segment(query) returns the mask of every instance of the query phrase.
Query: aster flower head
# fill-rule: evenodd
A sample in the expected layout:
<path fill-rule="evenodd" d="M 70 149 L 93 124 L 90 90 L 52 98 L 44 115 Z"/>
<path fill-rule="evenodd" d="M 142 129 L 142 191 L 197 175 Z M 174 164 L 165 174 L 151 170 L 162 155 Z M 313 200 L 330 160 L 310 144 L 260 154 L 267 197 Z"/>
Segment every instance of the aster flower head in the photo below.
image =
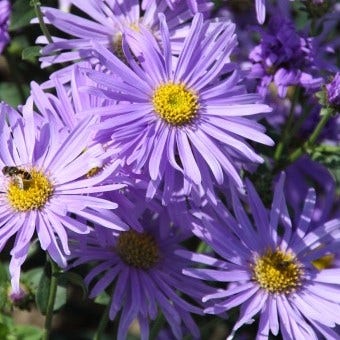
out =
<path fill-rule="evenodd" d="M 11 12 L 11 6 L 10 1 L 6 0 L 1 0 L 0 3 L 0 52 L 1 54 L 4 48 L 8 43 L 10 39 L 8 32 L 9 20 Z"/>
<path fill-rule="evenodd" d="M 334 77 L 330 83 L 326 84 L 327 100 L 329 105 L 336 108 L 340 111 L 340 72 L 337 72 Z"/>
<path fill-rule="evenodd" d="M 267 339 L 270 331 L 275 336 L 280 331 L 284 339 L 317 339 L 321 335 L 327 339 L 338 339 L 338 334 L 331 328 L 340 323 L 340 301 L 339 268 L 325 269 L 319 270 L 313 265 L 314 261 L 334 252 L 339 245 L 340 237 L 340 219 L 333 219 L 311 230 L 310 225 L 316 198 L 314 189 L 309 189 L 301 214 L 292 221 L 288 213 L 283 192 L 284 184 L 284 175 L 282 175 L 275 189 L 272 207 L 270 211 L 265 208 L 251 183 L 247 182 L 248 201 L 254 223 L 251 221 L 234 191 L 233 202 L 234 217 L 221 205 L 214 216 L 201 211 L 196 213 L 197 219 L 193 225 L 194 233 L 208 243 L 219 255 L 220 259 L 205 255 L 182 252 L 183 256 L 212 267 L 212 269 L 198 268 L 185 269 L 184 274 L 206 280 L 233 283 L 225 289 L 218 289 L 212 294 L 205 297 L 204 301 L 213 300 L 215 304 L 204 311 L 213 314 L 219 314 L 240 305 L 240 316 L 233 329 L 231 336 L 244 324 L 252 322 L 255 316 L 259 315 L 257 338 Z"/>
<path fill-rule="evenodd" d="M 305 155 L 286 168 L 285 195 L 288 204 L 297 215 L 299 212 L 311 184 L 319 189 L 314 210 L 311 221 L 311 228 L 315 227 L 326 221 L 332 210 L 334 208 L 336 187 L 334 179 L 331 173 L 324 165 L 312 160 L 306 155 Z"/>
<path fill-rule="evenodd" d="M 213 5 L 214 5 L 212 1 L 202 0 L 186 0 L 186 4 L 192 13 L 194 14 L 198 12 L 204 12 L 209 10 L 212 9 Z M 172 10 L 175 10 L 176 8 L 179 4 L 183 4 L 184 1 L 178 0 L 143 0 L 142 3 L 142 8 L 145 9 L 149 6 L 154 2 L 158 2 L 158 6 L 160 2 L 166 2 L 167 6 Z"/>
<path fill-rule="evenodd" d="M 87 57 L 87 51 L 92 48 L 92 40 L 109 49 L 119 57 L 123 59 L 124 55 L 122 49 L 122 35 L 127 28 L 131 28 L 137 31 L 142 27 L 148 30 L 158 38 L 159 34 L 158 13 L 164 13 L 169 23 L 173 45 L 174 52 L 180 48 L 187 32 L 185 24 L 193 15 L 187 7 L 181 4 L 175 7 L 173 11 L 169 9 L 166 2 L 162 1 L 160 3 L 152 2 L 142 11 L 139 0 L 109 1 L 103 0 L 93 1 L 71 0 L 71 3 L 81 11 L 91 17 L 88 19 L 56 9 L 47 7 L 42 7 L 45 22 L 54 26 L 61 31 L 72 36 L 70 39 L 56 37 L 52 37 L 54 42 L 49 44 L 44 36 L 38 38 L 37 43 L 48 44 L 42 50 L 43 58 L 41 56 L 42 66 L 45 67 L 55 63 L 78 60 Z M 32 22 L 38 22 L 36 19 Z"/>
<path fill-rule="evenodd" d="M 313 38 L 304 37 L 297 32 L 293 23 L 289 20 L 281 15 L 274 15 L 269 22 L 267 30 L 259 29 L 261 36 L 261 41 L 259 45 L 255 46 L 248 56 L 253 65 L 249 77 L 260 79 L 260 84 L 258 90 L 264 97 L 268 90 L 268 86 L 273 82 L 276 86 L 280 97 L 285 97 L 288 87 L 292 85 L 296 85 L 308 88 L 318 88 L 323 83 L 322 78 L 314 78 L 315 68 L 314 61 L 315 50 L 312 43 Z"/>
<path fill-rule="evenodd" d="M 190 30 L 178 59 L 173 60 L 168 28 L 164 16 L 160 15 L 161 25 L 162 48 L 160 48 L 155 38 L 146 31 L 136 32 L 131 30 L 126 39 L 130 48 L 142 57 L 138 63 L 128 49 L 125 49 L 129 67 L 107 50 L 98 45 L 93 51 L 94 56 L 116 77 L 114 82 L 110 74 L 87 71 L 89 77 L 98 84 L 98 88 L 88 90 L 101 96 L 120 101 L 113 105 L 91 111 L 102 116 L 103 120 L 98 129 L 111 131 L 113 140 L 120 146 L 128 164 L 133 164 L 136 170 L 148 172 L 151 178 L 149 196 L 153 196 L 156 190 L 163 182 L 165 191 L 171 192 L 174 185 L 175 172 L 181 173 L 184 181 L 190 185 L 205 185 L 212 175 L 220 185 L 224 179 L 224 173 L 240 188 L 244 185 L 238 172 L 242 164 L 263 161 L 247 143 L 245 138 L 268 145 L 272 145 L 272 140 L 264 134 L 264 128 L 256 122 L 257 114 L 272 111 L 269 106 L 259 103 L 260 95 L 246 93 L 245 87 L 240 84 L 242 77 L 236 66 L 230 62 L 230 54 L 237 43 L 233 25 L 229 22 L 218 23 L 211 29 L 200 14 L 196 14 Z M 256 118 L 248 120 L 248 116 Z"/>
<path fill-rule="evenodd" d="M 67 232 L 71 230 L 76 233 L 84 234 L 90 231 L 89 226 L 76 220 L 73 216 L 80 216 L 89 221 L 100 223 L 109 228 L 121 230 L 126 230 L 127 226 L 117 218 L 111 210 L 116 208 L 117 204 L 94 195 L 110 190 L 116 190 L 123 186 L 119 183 L 115 183 L 113 178 L 104 185 L 103 181 L 113 175 L 119 165 L 118 161 L 112 162 L 110 167 L 104 168 L 100 175 L 91 177 L 87 176 L 88 171 L 101 163 L 107 156 L 101 145 L 91 146 L 91 138 L 96 122 L 96 118 L 89 117 L 81 122 L 68 134 L 60 132 L 52 115 L 48 115 L 48 120 L 39 115 L 33 113 L 33 101 L 31 96 L 23 108 L 23 117 L 7 105 L 1 102 L 0 136 L 2 145 L 0 152 L 0 223 L 0 251 L 11 237 L 16 238 L 11 252 L 11 259 L 9 268 L 12 280 L 13 294 L 20 293 L 19 282 L 21 265 L 25 261 L 30 244 L 35 232 L 42 248 L 61 266 L 66 266 L 66 254 L 70 253 L 69 249 Z"/>
<path fill-rule="evenodd" d="M 263 24 L 265 22 L 266 14 L 266 0 L 255 0 L 255 4 L 257 20 L 260 24 Z M 293 1 L 295 0 L 291 0 L 289 1 Z"/>
<path fill-rule="evenodd" d="M 94 231 L 84 237 L 75 237 L 72 243 L 72 267 L 90 263 L 95 264 L 85 278 L 85 282 L 90 288 L 90 297 L 94 298 L 106 289 L 111 296 L 109 311 L 109 319 L 114 320 L 120 312 L 119 325 L 117 335 L 118 340 L 126 339 L 129 327 L 134 320 L 138 321 L 141 331 L 140 335 L 142 340 L 149 340 L 149 325 L 157 316 L 160 311 L 171 328 L 171 338 L 183 339 L 183 329 L 195 337 L 199 337 L 199 330 L 190 313 L 203 314 L 200 299 L 211 291 L 209 287 L 196 280 L 183 276 L 182 271 L 191 262 L 174 254 L 183 247 L 179 244 L 189 235 L 172 222 L 163 207 L 154 201 L 148 204 L 148 210 L 140 210 L 145 204 L 139 195 L 139 202 L 133 209 L 137 208 L 138 227 L 131 225 L 134 230 L 119 232 L 114 235 L 107 230 L 97 226 Z M 185 209 L 177 212 L 185 217 Z"/>

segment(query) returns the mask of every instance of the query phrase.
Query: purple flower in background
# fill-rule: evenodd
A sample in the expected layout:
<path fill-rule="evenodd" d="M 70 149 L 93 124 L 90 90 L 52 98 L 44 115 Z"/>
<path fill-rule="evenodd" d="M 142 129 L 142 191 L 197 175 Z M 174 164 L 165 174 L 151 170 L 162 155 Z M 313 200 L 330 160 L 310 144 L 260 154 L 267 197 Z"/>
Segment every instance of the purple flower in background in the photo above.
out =
<path fill-rule="evenodd" d="M 197 268 L 185 269 L 184 274 L 204 280 L 234 283 L 225 289 L 216 289 L 215 293 L 205 297 L 203 301 L 214 300 L 214 306 L 206 308 L 205 313 L 219 314 L 240 305 L 240 316 L 233 328 L 231 336 L 244 325 L 253 322 L 255 316 L 259 313 L 258 339 L 267 339 L 270 331 L 275 336 L 280 331 L 284 339 L 318 339 L 321 335 L 327 339 L 338 339 L 339 335 L 331 328 L 340 323 L 340 268 L 318 270 L 312 262 L 334 252 L 339 247 L 340 235 L 340 219 L 333 219 L 311 230 L 310 225 L 317 195 L 313 189 L 309 189 L 302 212 L 293 224 L 289 215 L 283 192 L 284 186 L 284 175 L 282 175 L 275 189 L 272 207 L 270 211 L 265 208 L 254 188 L 248 180 L 247 185 L 248 200 L 253 219 L 252 223 L 235 192 L 233 192 L 233 207 L 235 218 L 221 205 L 214 214 L 207 214 L 203 211 L 196 211 L 197 220 L 192 224 L 194 233 L 212 247 L 219 256 L 218 259 L 207 255 L 181 252 L 184 257 L 212 267 L 214 269 Z"/>
<path fill-rule="evenodd" d="M 214 5 L 212 1 L 202 0 L 186 0 L 187 5 L 191 12 L 194 14 L 198 12 L 205 12 L 213 8 L 213 4 Z M 166 3 L 171 10 L 175 10 L 176 8 L 179 4 L 183 4 L 184 0 L 143 0 L 142 3 L 142 8 L 145 9 L 149 7 L 152 3 L 158 3 L 158 7 L 161 2 Z"/>
<path fill-rule="evenodd" d="M 0 0 L 0 54 L 1 54 L 4 48 L 8 43 L 10 39 L 8 32 L 9 20 L 11 12 L 11 8 L 10 1 L 6 0 Z"/>
<path fill-rule="evenodd" d="M 73 36 L 69 39 L 57 37 L 53 37 L 53 43 L 49 44 L 43 48 L 42 52 L 45 56 L 41 58 L 42 66 L 45 67 L 55 63 L 78 60 L 83 57 L 86 57 L 86 51 L 92 48 L 92 41 L 96 41 L 99 44 L 111 50 L 119 57 L 124 59 L 124 54 L 122 50 L 122 35 L 128 27 L 138 31 L 141 27 L 148 30 L 158 38 L 159 36 L 158 13 L 163 12 L 167 19 L 173 43 L 172 47 L 175 51 L 179 49 L 186 35 L 187 31 L 185 24 L 194 15 L 183 5 L 177 6 L 175 11 L 170 10 L 165 2 L 158 4 L 152 2 L 145 10 L 143 14 L 138 0 L 111 1 L 99 0 L 86 1 L 80 0 L 72 0 L 72 4 L 88 15 L 91 19 L 87 19 L 70 13 L 66 13 L 57 9 L 44 7 L 42 9 L 46 23 L 51 24 L 63 32 Z M 47 44 L 46 38 L 42 36 L 36 41 L 39 43 Z M 50 54 L 54 55 L 46 56 Z"/>
<path fill-rule="evenodd" d="M 292 208 L 296 215 L 301 208 L 310 186 L 317 187 L 319 191 L 314 210 L 311 219 L 311 228 L 326 222 L 326 221 L 333 208 L 333 203 L 335 203 L 335 192 L 336 188 L 334 179 L 328 169 L 321 164 L 311 160 L 308 156 L 305 155 L 286 168 L 286 173 L 285 194 L 288 205 Z"/>
<path fill-rule="evenodd" d="M 261 35 L 261 42 L 249 53 L 249 58 L 253 65 L 249 77 L 259 79 L 260 83 L 258 90 L 261 95 L 265 96 L 268 91 L 269 85 L 273 82 L 276 86 L 280 97 L 285 97 L 288 87 L 292 85 L 296 85 L 308 88 L 319 88 L 323 81 L 322 78 L 314 78 L 313 74 L 315 70 L 314 63 L 314 57 L 315 51 L 312 45 L 312 38 L 303 37 L 297 32 L 293 23 L 282 16 L 278 15 L 274 15 L 271 19 L 266 30 L 260 28 L 258 29 Z"/>
<path fill-rule="evenodd" d="M 266 0 L 255 0 L 256 13 L 257 19 L 260 24 L 263 24 L 265 20 L 266 16 L 266 6 L 265 4 Z M 294 0 L 289 0 L 292 1 Z M 285 1 L 287 0 L 283 0 Z"/>
<path fill-rule="evenodd" d="M 215 25 L 210 34 L 206 34 L 207 26 L 201 14 L 197 14 L 194 18 L 190 31 L 184 43 L 184 47 L 176 61 L 172 59 L 168 28 L 164 16 L 160 16 L 161 23 L 162 50 L 148 31 L 136 32 L 131 30 L 127 38 L 129 45 L 143 56 L 138 63 L 126 48 L 129 67 L 107 50 L 97 44 L 93 54 L 115 76 L 105 73 L 87 71 L 90 78 L 99 84 L 98 88 L 88 90 L 111 99 L 121 100 L 115 105 L 99 108 L 92 111 L 104 118 L 98 129 L 111 131 L 113 140 L 120 146 L 128 164 L 134 164 L 136 171 L 144 171 L 149 174 L 151 179 L 148 195 L 151 198 L 164 180 L 164 189 L 171 193 L 174 186 L 174 173 L 178 172 L 191 185 L 196 184 L 205 186 L 212 174 L 219 185 L 224 181 L 224 173 L 240 188 L 244 185 L 237 171 L 243 163 L 262 162 L 262 158 L 247 144 L 245 138 L 268 145 L 273 145 L 272 140 L 264 134 L 264 128 L 253 119 L 247 119 L 260 113 L 272 111 L 269 106 L 259 103 L 260 97 L 256 94 L 248 94 L 240 83 L 241 75 L 234 64 L 230 63 L 230 54 L 236 44 L 233 24 L 226 22 Z M 228 70 L 228 76 L 220 78 Z"/>
<path fill-rule="evenodd" d="M 85 279 L 85 283 L 92 287 L 90 291 L 90 297 L 94 298 L 108 289 L 111 298 L 109 309 L 109 319 L 114 320 L 120 312 L 120 318 L 117 336 L 118 340 L 126 340 L 129 327 L 134 320 L 138 320 L 141 339 L 145 340 L 149 339 L 149 322 L 155 319 L 160 311 L 163 314 L 172 332 L 171 338 L 183 339 L 182 330 L 189 331 L 195 338 L 199 337 L 199 330 L 190 313 L 203 314 L 203 308 L 199 306 L 202 297 L 212 291 L 209 287 L 194 279 L 185 277 L 181 271 L 192 263 L 174 253 L 184 248 L 179 244 L 191 235 L 182 231 L 177 225 L 174 226 L 163 207 L 151 200 L 148 206 L 151 210 L 142 211 L 138 219 L 141 227 L 141 232 L 132 230 L 119 233 L 115 235 L 97 226 L 94 231 L 85 237 L 77 237 L 71 242 L 73 263 L 72 267 L 82 264 L 94 263 L 94 267 L 90 270 Z M 144 206 L 145 202 L 140 195 L 138 204 L 130 210 L 136 212 L 135 208 L 140 211 L 139 202 Z M 187 215 L 186 210 L 176 211 L 183 216 Z M 107 288 L 113 284 L 113 289 Z M 130 226 L 137 230 L 136 226 Z"/>
<path fill-rule="evenodd" d="M 13 294 L 20 294 L 19 282 L 21 266 L 25 260 L 31 241 L 36 231 L 42 249 L 46 251 L 61 267 L 66 265 L 65 255 L 70 253 L 68 243 L 67 231 L 71 230 L 76 233 L 84 234 L 90 231 L 89 226 L 76 220 L 70 214 L 79 216 L 89 221 L 100 223 L 109 228 L 120 230 L 126 230 L 127 226 L 117 218 L 115 214 L 109 210 L 116 208 L 117 204 L 94 195 L 99 192 L 120 189 L 122 185 L 114 182 L 114 178 L 103 186 L 102 182 L 114 173 L 118 165 L 117 161 L 103 169 L 101 173 L 96 176 L 88 177 L 88 173 L 94 166 L 98 166 L 106 156 L 105 151 L 100 145 L 91 146 L 91 137 L 95 128 L 96 119 L 89 117 L 81 122 L 69 133 L 61 133 L 52 115 L 48 115 L 48 120 L 43 118 L 39 115 L 33 113 L 33 101 L 30 97 L 23 109 L 23 118 L 14 110 L 4 103 L 0 105 L 1 118 L 0 123 L 0 136 L 2 148 L 0 150 L 0 167 L 2 171 L 0 175 L 0 251 L 8 240 L 15 235 L 9 268 L 12 280 Z"/>
<path fill-rule="evenodd" d="M 340 109 L 340 74 L 338 71 L 330 83 L 326 84 L 327 99 L 330 106 L 339 107 Z"/>

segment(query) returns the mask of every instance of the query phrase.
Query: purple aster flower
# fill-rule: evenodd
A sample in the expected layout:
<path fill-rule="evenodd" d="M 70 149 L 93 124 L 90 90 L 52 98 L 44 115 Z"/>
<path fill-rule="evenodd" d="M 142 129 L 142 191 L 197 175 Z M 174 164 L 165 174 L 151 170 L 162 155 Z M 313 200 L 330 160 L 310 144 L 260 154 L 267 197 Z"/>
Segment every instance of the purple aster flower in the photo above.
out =
<path fill-rule="evenodd" d="M 255 121 L 259 113 L 272 111 L 270 107 L 259 103 L 260 97 L 256 94 L 247 94 L 244 86 L 240 84 L 241 74 L 234 64 L 230 63 L 230 54 L 236 44 L 234 25 L 229 22 L 218 23 L 210 33 L 206 33 L 209 29 L 201 14 L 197 14 L 194 18 L 191 28 L 178 59 L 172 59 L 169 33 L 164 16 L 160 16 L 161 23 L 162 50 L 158 45 L 154 37 L 145 30 L 140 32 L 130 31 L 127 40 L 132 49 L 136 49 L 142 57 L 138 63 L 126 47 L 128 66 L 109 51 L 96 44 L 93 54 L 116 78 L 109 74 L 92 71 L 87 71 L 90 78 L 96 82 L 101 88 L 88 89 L 93 93 L 119 101 L 116 105 L 100 108 L 92 111 L 104 117 L 99 129 L 111 131 L 114 142 L 120 146 L 128 164 L 134 164 L 137 171 L 147 171 L 151 179 L 148 196 L 152 197 L 158 187 L 164 182 L 164 190 L 171 192 L 174 185 L 175 172 L 181 173 L 183 179 L 191 185 L 206 185 L 210 180 L 211 173 L 219 185 L 224 181 L 224 173 L 240 188 L 244 185 L 237 170 L 247 162 L 262 162 L 262 158 L 253 151 L 245 138 L 268 145 L 273 145 L 272 140 L 264 134 L 264 128 Z"/>
<path fill-rule="evenodd" d="M 212 1 L 202 0 L 186 0 L 186 3 L 191 12 L 194 14 L 198 12 L 205 12 L 211 9 L 212 9 L 213 5 L 214 5 Z M 143 0 L 142 3 L 142 8 L 145 9 L 149 7 L 152 3 L 158 3 L 158 7 L 160 2 L 166 2 L 168 6 L 171 10 L 175 10 L 178 5 L 183 3 L 183 1 L 181 0 Z"/>
<path fill-rule="evenodd" d="M 286 175 L 285 194 L 288 205 L 292 208 L 296 215 L 301 208 L 308 190 L 311 185 L 318 188 L 319 191 L 311 221 L 311 228 L 326 222 L 326 221 L 333 208 L 333 203 L 335 203 L 335 182 L 333 177 L 327 168 L 326 169 L 323 165 L 311 160 L 308 156 L 305 155 L 286 168 Z"/>
<path fill-rule="evenodd" d="M 289 215 L 283 192 L 284 186 L 284 175 L 282 175 L 275 189 L 272 207 L 270 211 L 265 208 L 251 183 L 247 181 L 247 189 L 250 208 L 254 222 L 251 221 L 234 191 L 233 196 L 233 207 L 235 219 L 221 204 L 214 213 L 207 214 L 200 210 L 196 214 L 197 219 L 193 225 L 193 231 L 219 254 L 219 259 L 207 255 L 182 252 L 180 253 L 187 258 L 213 267 L 213 269 L 197 268 L 185 269 L 184 274 L 205 280 L 233 283 L 225 289 L 218 289 L 212 294 L 205 297 L 203 301 L 214 300 L 214 306 L 206 308 L 205 313 L 219 314 L 240 305 L 240 316 L 233 328 L 231 336 L 243 325 L 252 322 L 255 316 L 259 313 L 259 323 L 257 339 L 267 339 L 270 332 L 276 336 L 280 331 L 284 339 L 319 339 L 321 334 L 327 339 L 338 339 L 339 335 L 331 328 L 340 323 L 340 268 L 318 270 L 312 263 L 339 248 L 340 234 L 340 219 L 333 219 L 311 230 L 310 224 L 315 204 L 316 195 L 314 189 L 309 189 L 302 212 L 293 224 Z"/>
<path fill-rule="evenodd" d="M 115 102 L 108 99 L 100 98 L 80 89 L 86 86 L 93 86 L 96 84 L 83 74 L 78 68 L 87 69 L 92 69 L 92 65 L 84 61 L 72 65 L 52 73 L 49 80 L 40 85 L 32 82 L 31 87 L 31 92 L 33 100 L 38 109 L 43 115 L 50 114 L 54 117 L 55 121 L 60 129 L 71 130 L 76 127 L 78 123 L 89 116 L 88 111 L 93 108 L 103 107 L 107 105 L 111 105 Z M 56 95 L 50 93 L 55 91 Z M 98 142 L 97 139 L 94 143 Z"/>
<path fill-rule="evenodd" d="M 0 54 L 1 54 L 4 48 L 8 43 L 10 39 L 8 32 L 9 20 L 11 12 L 11 8 L 10 1 L 6 0 L 0 0 Z"/>
<path fill-rule="evenodd" d="M 72 4 L 88 15 L 90 20 L 70 13 L 65 13 L 57 9 L 44 7 L 42 9 L 46 23 L 51 24 L 63 32 L 71 35 L 73 37 L 69 39 L 57 37 L 53 37 L 53 42 L 42 49 L 44 55 L 54 54 L 41 58 L 43 68 L 54 63 L 76 60 L 86 56 L 86 51 L 92 48 L 92 40 L 94 40 L 99 44 L 111 50 L 118 56 L 124 58 L 122 47 L 122 35 L 126 28 L 131 28 L 137 30 L 141 27 L 149 30 L 157 37 L 159 36 L 158 13 L 163 12 L 167 19 L 171 33 L 174 51 L 179 49 L 187 32 L 185 22 L 192 18 L 192 14 L 186 6 L 181 5 L 177 6 L 175 11 L 171 11 L 167 6 L 166 2 L 161 2 L 160 4 L 152 3 L 145 10 L 143 14 L 138 0 L 113 1 L 109 2 L 105 0 L 93 0 L 89 1 L 77 0 L 72 0 Z M 46 37 L 40 36 L 37 41 L 39 43 L 47 44 Z"/>
<path fill-rule="evenodd" d="M 71 230 L 76 233 L 84 234 L 90 231 L 89 226 L 74 219 L 74 215 L 79 216 L 89 221 L 100 223 L 104 226 L 119 230 L 126 230 L 127 226 L 110 210 L 118 205 L 95 195 L 104 191 L 120 189 L 122 185 L 114 181 L 114 173 L 119 163 L 112 161 L 110 166 L 103 168 L 101 173 L 96 176 L 88 177 L 88 173 L 93 167 L 101 165 L 107 154 L 100 144 L 91 146 L 91 139 L 96 123 L 96 118 L 89 117 L 81 122 L 69 133 L 61 133 L 51 113 L 46 120 L 39 115 L 33 113 L 33 101 L 31 96 L 23 108 L 23 117 L 3 102 L 0 106 L 1 119 L 0 124 L 0 138 L 2 147 L 0 151 L 0 166 L 2 170 L 0 176 L 0 251 L 10 238 L 15 235 L 15 239 L 11 254 L 11 259 L 9 268 L 12 280 L 12 286 L 14 294 L 20 293 L 19 283 L 20 269 L 26 258 L 30 244 L 35 232 L 40 242 L 41 248 L 49 253 L 53 260 L 61 266 L 66 266 L 65 255 L 70 255 L 67 232 Z M 108 184 L 102 184 L 109 176 L 113 176 Z M 47 104 L 44 110 L 48 111 L 49 107 Z"/>
<path fill-rule="evenodd" d="M 277 86 L 279 97 L 285 97 L 288 87 L 292 85 L 298 85 L 307 88 L 318 88 L 323 83 L 322 78 L 314 78 L 313 74 L 315 70 L 314 63 L 314 57 L 315 51 L 312 45 L 312 38 L 307 38 L 302 36 L 297 32 L 293 23 L 282 16 L 278 15 L 274 15 L 271 19 L 266 30 L 259 28 L 261 35 L 261 42 L 249 53 L 249 58 L 253 65 L 249 77 L 260 79 L 260 84 L 258 90 L 264 97 L 268 91 L 268 87 L 272 82 Z"/>
<path fill-rule="evenodd" d="M 118 340 L 126 339 L 129 327 L 134 320 L 138 320 L 141 331 L 140 335 L 142 340 L 149 340 L 149 323 L 156 318 L 159 312 L 163 314 L 171 329 L 172 333 L 171 338 L 183 339 L 183 325 L 185 331 L 189 331 L 195 338 L 199 337 L 199 330 L 190 313 L 203 314 L 200 302 L 203 296 L 212 291 L 209 287 L 194 279 L 186 277 L 181 273 L 191 262 L 177 255 L 176 251 L 184 249 L 180 244 L 189 235 L 171 221 L 163 207 L 152 200 L 148 205 L 148 210 L 140 211 L 140 205 L 145 206 L 144 200 L 140 200 L 136 204 L 138 220 L 142 228 L 141 232 L 132 231 L 120 232 L 115 235 L 99 227 L 85 237 L 75 237 L 72 244 L 72 257 L 74 261 L 71 267 L 90 263 L 94 265 L 85 278 L 85 283 L 90 286 L 90 295 L 92 299 L 107 289 L 111 297 L 109 309 L 109 319 L 114 320 L 120 311 L 120 318 L 117 336 Z M 184 217 L 185 222 L 189 216 L 183 208 L 178 214 Z M 135 213 L 135 208 L 131 208 Z"/>
<path fill-rule="evenodd" d="M 265 20 L 266 16 L 266 3 L 265 5 L 266 0 L 255 0 L 256 13 L 257 19 L 260 24 L 263 24 Z M 293 1 L 295 0 L 291 0 L 289 1 Z"/>
<path fill-rule="evenodd" d="M 326 84 L 327 99 L 330 106 L 336 107 L 340 108 L 340 74 L 338 71 L 330 83 Z"/>

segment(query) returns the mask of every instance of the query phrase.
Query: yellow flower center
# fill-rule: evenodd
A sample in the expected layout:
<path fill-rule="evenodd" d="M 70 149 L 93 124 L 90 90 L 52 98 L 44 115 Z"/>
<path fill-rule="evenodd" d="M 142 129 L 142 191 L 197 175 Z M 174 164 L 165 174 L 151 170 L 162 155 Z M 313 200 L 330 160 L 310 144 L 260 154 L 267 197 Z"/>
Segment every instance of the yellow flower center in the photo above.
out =
<path fill-rule="evenodd" d="M 253 274 L 253 279 L 264 289 L 271 293 L 290 293 L 296 290 L 301 284 L 302 269 L 300 265 L 292 254 L 276 249 L 275 251 L 269 250 L 263 255 L 257 258 L 254 265 L 252 266 Z"/>
<path fill-rule="evenodd" d="M 129 230 L 120 234 L 117 242 L 116 249 L 119 255 L 124 262 L 129 265 L 137 268 L 146 270 L 151 268 L 156 265 L 159 260 L 159 253 L 158 248 L 156 242 L 152 236 L 146 233 L 139 233 L 133 230 Z"/>
<path fill-rule="evenodd" d="M 7 198 L 10 204 L 15 210 L 24 212 L 25 211 L 33 210 L 42 208 L 50 198 L 53 192 L 53 187 L 51 183 L 47 177 L 41 172 L 33 169 L 34 170 L 30 171 L 31 179 L 28 180 L 24 179 L 18 175 L 11 178 L 7 191 Z"/>
<path fill-rule="evenodd" d="M 154 92 L 152 98 L 152 102 L 156 113 L 165 121 L 169 124 L 175 126 L 181 126 L 189 123 L 197 116 L 197 112 L 199 108 L 198 97 L 193 91 L 187 89 L 184 84 L 175 84 L 170 82 L 160 85 Z"/>

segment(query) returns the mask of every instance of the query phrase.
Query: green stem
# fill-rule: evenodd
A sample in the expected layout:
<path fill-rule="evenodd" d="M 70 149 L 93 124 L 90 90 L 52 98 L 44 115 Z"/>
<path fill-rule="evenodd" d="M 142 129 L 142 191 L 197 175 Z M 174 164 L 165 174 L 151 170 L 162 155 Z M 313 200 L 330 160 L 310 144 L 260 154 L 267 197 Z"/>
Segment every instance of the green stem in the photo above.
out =
<path fill-rule="evenodd" d="M 206 251 L 208 247 L 209 246 L 205 243 L 201 241 L 198 246 L 196 250 L 196 253 L 202 253 L 206 252 Z"/>
<path fill-rule="evenodd" d="M 41 4 L 39 0 L 32 0 L 32 1 L 36 15 L 38 19 L 41 30 L 44 35 L 49 43 L 53 43 L 53 40 L 45 23 L 43 19 L 43 14 L 42 14 L 40 6 Z"/>
<path fill-rule="evenodd" d="M 45 321 L 44 330 L 43 340 L 48 340 L 51 330 L 52 326 L 53 314 L 55 302 L 57 290 L 57 278 L 56 274 L 58 273 L 59 269 L 56 263 L 48 256 L 48 261 L 50 262 L 51 270 L 51 275 L 50 288 L 48 302 Z"/>
<path fill-rule="evenodd" d="M 93 340 L 100 340 L 104 332 L 109 320 L 109 316 L 110 302 L 106 305 L 106 307 L 103 313 L 99 324 L 95 334 L 94 335 Z"/>
<path fill-rule="evenodd" d="M 274 155 L 274 160 L 275 158 L 276 163 L 279 163 L 283 151 L 285 147 L 288 142 L 292 125 L 294 121 L 294 115 L 295 105 L 298 99 L 300 92 L 298 88 L 295 88 L 294 95 L 292 101 L 290 110 L 286 125 L 283 132 L 280 140 L 278 144 L 277 145 Z"/>
<path fill-rule="evenodd" d="M 310 148 L 314 145 L 322 130 L 332 115 L 332 111 L 330 110 L 324 115 L 323 115 L 321 119 L 311 135 L 310 136 L 308 140 L 291 154 L 288 159 L 290 163 L 292 163 L 298 159 L 301 156 Z"/>
<path fill-rule="evenodd" d="M 157 337 L 160 331 L 163 327 L 165 323 L 165 317 L 160 313 L 157 317 L 150 332 L 149 340 L 155 340 Z"/>

